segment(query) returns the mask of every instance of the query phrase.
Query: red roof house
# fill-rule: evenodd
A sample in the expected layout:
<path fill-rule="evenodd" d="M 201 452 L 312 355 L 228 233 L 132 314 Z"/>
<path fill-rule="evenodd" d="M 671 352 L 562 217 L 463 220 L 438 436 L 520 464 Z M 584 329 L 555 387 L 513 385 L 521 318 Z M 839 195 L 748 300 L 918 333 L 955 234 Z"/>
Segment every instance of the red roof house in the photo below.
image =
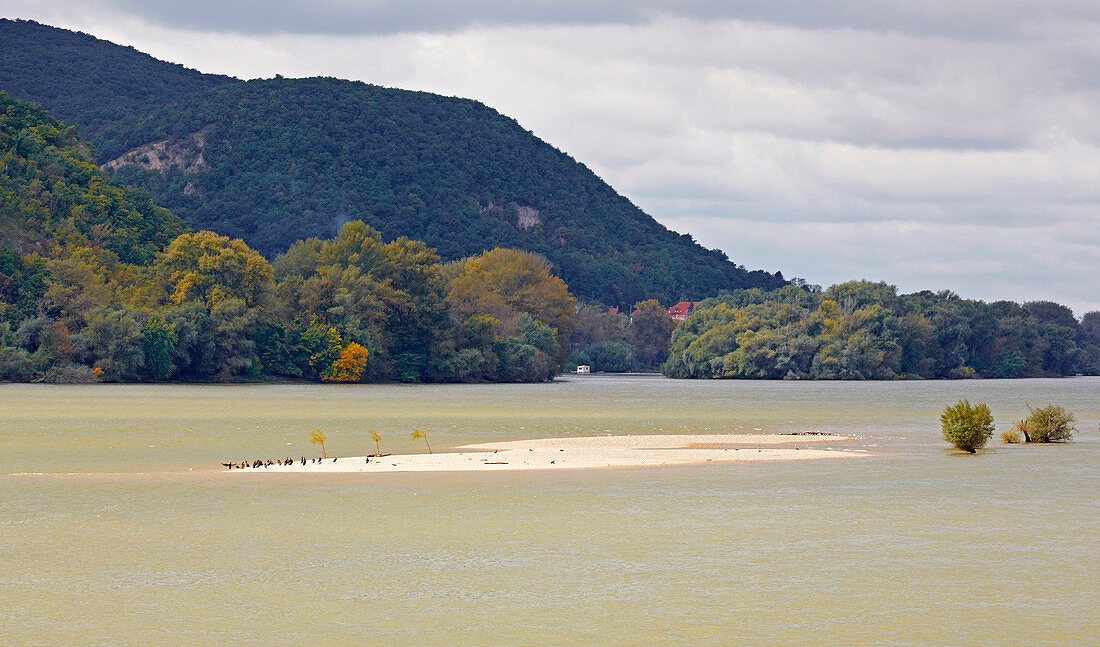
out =
<path fill-rule="evenodd" d="M 675 321 L 684 321 L 696 306 L 702 302 L 680 302 L 669 308 L 667 311 L 670 317 Z"/>

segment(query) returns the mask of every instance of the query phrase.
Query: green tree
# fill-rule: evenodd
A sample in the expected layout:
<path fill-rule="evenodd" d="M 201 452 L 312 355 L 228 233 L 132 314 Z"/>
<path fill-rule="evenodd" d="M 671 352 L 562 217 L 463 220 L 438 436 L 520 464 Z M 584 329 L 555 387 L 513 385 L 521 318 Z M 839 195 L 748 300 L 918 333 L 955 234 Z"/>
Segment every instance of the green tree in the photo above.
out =
<path fill-rule="evenodd" d="M 661 365 L 668 358 L 672 332 L 676 325 L 662 305 L 653 298 L 636 304 L 630 327 L 630 344 L 635 357 L 646 368 L 653 369 Z"/>
<path fill-rule="evenodd" d="M 173 358 L 178 337 L 175 332 L 174 325 L 168 323 L 162 314 L 156 312 L 146 320 L 143 330 L 144 354 L 144 366 L 146 370 L 154 379 L 161 380 L 167 379 L 174 369 Z"/>
<path fill-rule="evenodd" d="M 592 370 L 604 372 L 626 372 L 636 370 L 638 363 L 633 354 L 630 347 L 623 341 L 604 341 L 582 347 L 580 357 L 587 357 Z"/>
<path fill-rule="evenodd" d="M 252 369 L 255 363 L 255 345 L 251 338 L 252 331 L 257 321 L 257 313 L 255 309 L 249 309 L 241 299 L 228 299 L 217 302 L 210 315 L 215 346 L 214 359 L 214 371 L 218 381 L 227 382 L 246 374 Z"/>
<path fill-rule="evenodd" d="M 95 365 L 103 370 L 103 378 L 110 381 L 138 381 L 144 371 L 145 350 L 142 333 L 143 329 L 133 311 L 122 309 L 116 310 L 104 310 L 90 315 L 87 333 L 91 350 L 95 359 Z"/>
<path fill-rule="evenodd" d="M 994 430 L 994 422 L 988 406 L 983 402 L 973 406 L 965 399 L 946 407 L 940 418 L 944 439 L 959 449 L 971 453 L 983 447 Z"/>
<path fill-rule="evenodd" d="M 301 334 L 300 341 L 301 346 L 307 354 L 308 360 L 308 366 L 313 376 L 318 377 L 334 363 L 339 357 L 341 352 L 346 345 L 342 336 L 337 328 L 326 325 L 315 319 L 307 329 Z"/>

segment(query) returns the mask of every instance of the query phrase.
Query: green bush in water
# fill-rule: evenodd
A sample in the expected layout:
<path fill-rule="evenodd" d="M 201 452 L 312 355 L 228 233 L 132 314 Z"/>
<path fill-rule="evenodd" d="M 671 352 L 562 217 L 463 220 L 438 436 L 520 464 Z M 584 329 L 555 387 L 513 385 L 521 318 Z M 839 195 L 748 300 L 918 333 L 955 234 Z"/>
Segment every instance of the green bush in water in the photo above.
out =
<path fill-rule="evenodd" d="M 959 449 L 971 453 L 975 453 L 977 449 L 982 448 L 994 431 L 994 422 L 988 406 L 983 402 L 973 406 L 965 399 L 953 405 L 946 407 L 940 417 L 944 439 Z"/>
<path fill-rule="evenodd" d="M 1058 442 L 1072 440 L 1072 433 L 1076 430 L 1075 415 L 1058 405 L 1050 404 L 1045 407 L 1030 410 L 1027 422 L 1028 442 Z"/>

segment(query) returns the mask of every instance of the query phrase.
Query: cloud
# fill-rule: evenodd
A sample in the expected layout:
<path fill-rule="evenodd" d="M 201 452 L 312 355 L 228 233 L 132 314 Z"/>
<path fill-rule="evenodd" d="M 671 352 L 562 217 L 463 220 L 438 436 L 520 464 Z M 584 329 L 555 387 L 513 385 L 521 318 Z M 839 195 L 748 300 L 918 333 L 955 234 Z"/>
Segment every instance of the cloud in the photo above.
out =
<path fill-rule="evenodd" d="M 1088 0 L 1047 0 L 1041 4 L 1028 0 L 924 0 L 842 0 L 834 3 L 815 0 L 567 0 L 471 0 L 442 2 L 438 0 L 241 0 L 217 2 L 179 0 L 93 0 L 98 10 L 138 17 L 153 24 L 190 30 L 261 34 L 375 35 L 415 32 L 454 32 L 476 27 L 520 25 L 526 26 L 644 24 L 664 15 L 700 21 L 735 20 L 787 25 L 802 28 L 826 28 L 986 39 L 1018 35 L 1038 25 L 1059 21 L 1069 23 L 1100 20 L 1100 8 Z"/>
<path fill-rule="evenodd" d="M 949 289 L 966 297 L 1016 301 L 1053 300 L 1073 308 L 1078 316 L 1098 308 L 1100 293 L 1093 276 L 1100 263 L 1100 241 L 1095 234 L 1081 239 L 1079 229 L 1071 224 L 1052 226 L 1043 223 L 1014 227 L 991 227 L 962 222 L 931 223 L 917 220 L 862 222 L 842 221 L 766 222 L 755 219 L 687 216 L 670 220 L 671 225 L 693 233 L 695 238 L 708 247 L 720 247 L 748 266 L 783 270 L 786 277 L 801 276 L 825 286 L 854 279 L 883 280 L 897 286 L 901 292 Z M 781 269 L 771 265 L 777 255 L 786 259 Z"/>

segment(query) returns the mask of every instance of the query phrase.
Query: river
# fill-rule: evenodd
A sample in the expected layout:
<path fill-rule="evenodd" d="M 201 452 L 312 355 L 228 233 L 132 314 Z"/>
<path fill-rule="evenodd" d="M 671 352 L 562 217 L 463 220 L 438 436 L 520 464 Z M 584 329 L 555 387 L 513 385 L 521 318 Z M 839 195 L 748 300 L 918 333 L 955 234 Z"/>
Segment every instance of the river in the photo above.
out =
<path fill-rule="evenodd" d="M 676 381 L 650 376 L 573 376 L 537 385 L 182 385 L 0 385 L 0 644 L 167 644 L 632 645 L 915 645 L 1096 644 L 1100 633 L 1100 433 L 1100 378 L 1001 381 L 823 382 Z M 385 452 L 425 451 L 408 433 L 420 428 L 437 451 L 468 442 L 598 434 L 826 431 L 857 435 L 851 447 L 868 453 L 864 459 L 490 474 L 227 475 L 222 460 L 317 454 L 308 432 L 324 430 L 330 455 L 372 454 L 371 428 L 380 432 Z M 1035 406 L 1058 402 L 1078 415 L 1076 442 L 1058 445 L 1002 445 L 996 437 L 976 456 L 952 451 L 939 437 L 938 414 L 961 397 L 989 403 L 1000 430 Z"/>

